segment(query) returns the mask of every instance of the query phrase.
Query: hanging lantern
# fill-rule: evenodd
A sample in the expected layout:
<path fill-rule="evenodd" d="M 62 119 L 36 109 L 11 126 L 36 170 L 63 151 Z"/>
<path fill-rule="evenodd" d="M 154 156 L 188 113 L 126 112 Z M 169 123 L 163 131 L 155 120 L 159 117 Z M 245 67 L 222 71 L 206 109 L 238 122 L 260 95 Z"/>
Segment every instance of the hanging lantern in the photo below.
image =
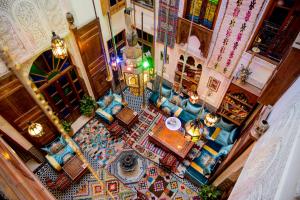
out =
<path fill-rule="evenodd" d="M 65 41 L 57 35 L 56 36 L 55 32 L 52 32 L 52 36 L 53 34 L 51 41 L 51 46 L 52 52 L 54 56 L 54 57 L 58 58 L 63 59 L 67 56 L 67 50 Z"/>
<path fill-rule="evenodd" d="M 186 136 L 192 139 L 191 140 L 191 141 L 196 142 L 200 139 L 202 135 L 204 130 L 204 126 L 200 119 L 201 118 L 196 118 L 195 120 L 191 120 L 186 123 L 185 125 L 185 129 L 187 134 Z"/>
<path fill-rule="evenodd" d="M 45 133 L 41 124 L 37 123 L 35 123 L 29 122 L 28 131 L 29 134 L 33 137 L 40 137 L 44 135 Z"/>
<path fill-rule="evenodd" d="M 206 115 L 204 121 L 205 125 L 209 127 L 212 127 L 213 126 L 218 122 L 219 118 L 218 116 L 212 113 L 210 113 Z"/>

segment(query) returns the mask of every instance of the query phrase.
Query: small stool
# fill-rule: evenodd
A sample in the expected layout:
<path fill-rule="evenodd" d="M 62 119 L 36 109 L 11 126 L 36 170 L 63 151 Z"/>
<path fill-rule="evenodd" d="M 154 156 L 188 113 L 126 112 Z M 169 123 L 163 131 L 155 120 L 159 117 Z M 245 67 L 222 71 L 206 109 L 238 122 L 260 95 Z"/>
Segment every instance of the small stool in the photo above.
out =
<path fill-rule="evenodd" d="M 164 157 L 159 159 L 159 164 L 163 167 L 171 171 L 171 172 L 175 172 L 176 171 L 177 163 L 177 159 L 173 154 L 169 153 L 167 153 Z"/>
<path fill-rule="evenodd" d="M 107 129 L 110 133 L 111 136 L 115 138 L 119 137 L 121 135 L 122 131 L 123 128 L 118 124 L 119 123 L 115 121 L 114 123 L 110 125 Z"/>

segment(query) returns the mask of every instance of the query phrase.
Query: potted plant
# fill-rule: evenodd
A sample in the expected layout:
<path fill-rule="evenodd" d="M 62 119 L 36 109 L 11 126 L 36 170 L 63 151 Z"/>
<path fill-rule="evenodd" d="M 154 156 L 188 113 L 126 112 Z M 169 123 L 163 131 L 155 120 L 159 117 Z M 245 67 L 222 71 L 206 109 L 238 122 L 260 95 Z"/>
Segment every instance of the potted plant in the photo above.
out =
<path fill-rule="evenodd" d="M 221 191 L 217 189 L 217 188 L 212 185 L 204 185 L 200 188 L 199 195 L 201 198 L 201 200 L 217 200 L 219 199 L 221 195 Z"/>
<path fill-rule="evenodd" d="M 73 136 L 74 132 L 71 126 L 72 124 L 73 123 L 63 120 L 62 123 L 64 130 L 71 136 Z"/>
<path fill-rule="evenodd" d="M 90 96 L 85 94 L 81 100 L 80 101 L 80 110 L 82 114 L 89 117 L 93 116 L 95 111 L 96 105 L 96 101 Z"/>

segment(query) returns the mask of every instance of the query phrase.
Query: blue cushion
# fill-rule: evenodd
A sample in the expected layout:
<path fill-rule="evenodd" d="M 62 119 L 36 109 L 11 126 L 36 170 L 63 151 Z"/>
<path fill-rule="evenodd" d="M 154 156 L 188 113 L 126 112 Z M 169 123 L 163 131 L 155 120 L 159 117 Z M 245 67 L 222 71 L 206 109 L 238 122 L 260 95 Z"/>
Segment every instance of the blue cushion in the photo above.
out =
<path fill-rule="evenodd" d="M 232 145 L 223 146 L 219 152 L 218 155 L 218 157 L 222 157 L 227 155 L 230 151 L 233 145 L 231 144 Z"/>
<path fill-rule="evenodd" d="M 215 141 L 220 144 L 224 146 L 226 146 L 231 143 L 229 143 L 229 138 L 231 133 L 227 131 L 222 129 Z"/>
<path fill-rule="evenodd" d="M 238 136 L 239 131 L 238 130 L 240 129 L 236 128 L 232 130 L 230 135 L 228 139 L 228 144 L 233 144 L 237 138 Z"/>
<path fill-rule="evenodd" d="M 171 112 L 171 114 L 173 114 L 177 111 L 179 107 L 176 105 L 175 105 L 167 100 L 161 105 L 161 109 L 163 109 L 167 107 Z"/>
<path fill-rule="evenodd" d="M 157 92 L 153 92 L 150 97 L 149 99 L 149 103 L 150 102 L 155 105 L 157 104 L 157 101 L 159 97 L 159 93 Z"/>
<path fill-rule="evenodd" d="M 59 152 L 59 153 L 52 155 L 57 162 L 61 165 L 64 163 L 64 157 L 68 155 L 68 154 L 72 155 L 76 155 L 75 154 L 73 150 L 70 146 L 67 145 L 64 149 Z"/>
<path fill-rule="evenodd" d="M 197 104 L 193 104 L 189 101 L 188 101 L 186 106 L 185 109 L 187 111 L 191 113 L 196 115 L 199 114 L 199 113 L 201 109 L 201 105 Z"/>
<path fill-rule="evenodd" d="M 187 102 L 190 100 L 187 99 L 183 99 L 181 102 L 180 107 L 183 109 L 185 109 L 187 105 Z"/>
<path fill-rule="evenodd" d="M 185 176 L 195 184 L 199 186 L 200 186 L 207 183 L 208 181 L 208 180 L 204 175 L 200 173 L 192 167 L 188 167 L 185 173 Z"/>
<path fill-rule="evenodd" d="M 102 110 L 103 109 L 109 105 L 106 105 L 105 101 L 105 97 L 106 98 L 110 96 L 111 96 L 113 100 L 114 98 L 112 91 L 113 90 L 109 90 L 109 91 L 106 95 L 102 97 L 96 102 L 99 106 Z"/>
<path fill-rule="evenodd" d="M 183 97 L 182 97 L 177 93 L 172 90 L 171 93 L 171 94 L 168 100 L 172 103 L 178 106 L 181 106 L 182 101 L 184 100 Z"/>
<path fill-rule="evenodd" d="M 235 125 L 234 124 L 225 122 L 222 117 L 221 118 L 217 124 L 214 126 L 220 127 L 220 128 L 230 132 L 235 128 Z"/>
<path fill-rule="evenodd" d="M 102 99 L 103 100 L 99 100 L 96 102 L 102 110 L 103 109 L 105 108 L 104 100 Z"/>
<path fill-rule="evenodd" d="M 120 102 L 116 101 L 112 101 L 112 103 L 105 108 L 104 111 L 109 114 L 112 115 L 113 115 L 113 108 L 117 105 L 122 107 L 122 104 Z"/>
<path fill-rule="evenodd" d="M 178 117 L 181 121 L 183 124 L 187 123 L 188 121 L 196 119 L 197 116 L 184 110 L 182 110 L 182 111 L 179 115 Z"/>
<path fill-rule="evenodd" d="M 46 152 L 51 155 L 56 154 L 54 153 L 52 148 L 55 146 L 56 146 L 60 149 L 55 149 L 58 151 L 64 148 L 66 145 L 67 144 L 62 136 L 61 136 L 57 138 L 52 142 L 48 145 L 42 148 L 40 148 Z"/>
<path fill-rule="evenodd" d="M 171 91 L 172 89 L 168 87 L 163 85 L 162 88 L 162 96 L 166 97 L 168 99 L 171 95 Z"/>

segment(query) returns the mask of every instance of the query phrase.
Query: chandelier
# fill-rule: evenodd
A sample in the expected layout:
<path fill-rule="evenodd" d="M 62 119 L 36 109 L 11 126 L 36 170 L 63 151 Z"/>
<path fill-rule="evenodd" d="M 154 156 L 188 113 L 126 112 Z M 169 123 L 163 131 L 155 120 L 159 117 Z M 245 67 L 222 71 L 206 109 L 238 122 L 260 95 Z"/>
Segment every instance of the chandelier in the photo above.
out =
<path fill-rule="evenodd" d="M 56 36 L 55 32 L 52 32 L 51 46 L 52 52 L 54 56 L 54 57 L 58 58 L 63 59 L 67 56 L 67 50 L 65 41 L 57 35 Z"/>
<path fill-rule="evenodd" d="M 28 131 L 29 134 L 33 137 L 40 137 L 44 135 L 45 133 L 41 124 L 37 123 L 35 123 L 29 122 Z"/>

